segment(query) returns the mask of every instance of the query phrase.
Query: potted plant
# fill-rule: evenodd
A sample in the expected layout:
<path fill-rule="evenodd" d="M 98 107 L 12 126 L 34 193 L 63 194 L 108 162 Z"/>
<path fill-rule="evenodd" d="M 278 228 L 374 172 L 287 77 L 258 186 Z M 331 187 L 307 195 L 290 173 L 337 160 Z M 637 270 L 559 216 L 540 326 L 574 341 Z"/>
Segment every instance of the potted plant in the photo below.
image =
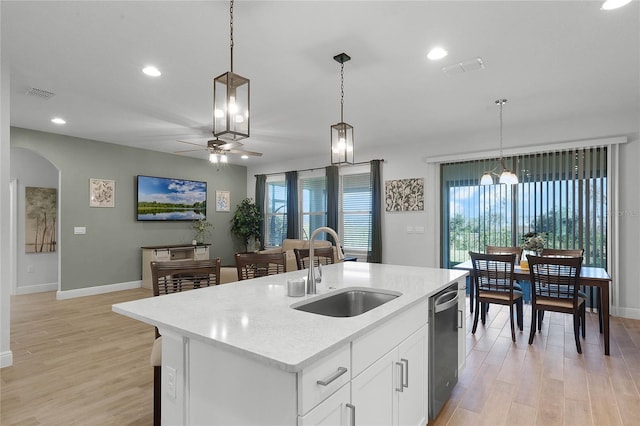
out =
<path fill-rule="evenodd" d="M 197 244 L 201 244 L 205 242 L 205 241 L 210 235 L 213 228 L 213 225 L 204 218 L 201 218 L 193 222 L 192 227 L 194 231 L 195 235 L 195 240 Z"/>
<path fill-rule="evenodd" d="M 254 239 L 254 243 L 261 237 L 260 228 L 263 220 L 263 216 L 254 202 L 249 198 L 245 198 L 237 207 L 233 217 L 231 230 L 232 234 L 241 239 L 247 252 L 249 251 L 249 244 L 251 239 Z"/>

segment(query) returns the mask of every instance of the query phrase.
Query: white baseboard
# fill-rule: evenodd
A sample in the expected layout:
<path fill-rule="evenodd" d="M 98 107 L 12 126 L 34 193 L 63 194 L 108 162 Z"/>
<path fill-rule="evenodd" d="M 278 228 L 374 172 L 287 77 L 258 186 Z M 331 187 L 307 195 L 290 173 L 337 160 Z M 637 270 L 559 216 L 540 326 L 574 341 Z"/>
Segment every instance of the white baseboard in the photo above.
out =
<path fill-rule="evenodd" d="M 33 285 L 28 285 L 22 286 L 18 285 L 16 289 L 16 294 L 19 295 L 36 293 L 41 292 L 45 292 L 54 291 L 58 290 L 58 285 L 57 281 L 52 283 L 49 283 Z"/>
<path fill-rule="evenodd" d="M 631 308 L 617 307 L 611 306 L 611 315 L 614 316 L 630 319 L 640 319 L 640 309 L 636 308 Z"/>
<path fill-rule="evenodd" d="M 0 353 L 0 368 L 8 367 L 13 365 L 13 356 L 12 351 L 8 351 Z"/>
<path fill-rule="evenodd" d="M 71 290 L 59 291 L 56 294 L 56 299 L 61 300 L 79 297 L 95 295 L 138 288 L 142 287 L 142 280 L 128 282 L 89 287 Z"/>

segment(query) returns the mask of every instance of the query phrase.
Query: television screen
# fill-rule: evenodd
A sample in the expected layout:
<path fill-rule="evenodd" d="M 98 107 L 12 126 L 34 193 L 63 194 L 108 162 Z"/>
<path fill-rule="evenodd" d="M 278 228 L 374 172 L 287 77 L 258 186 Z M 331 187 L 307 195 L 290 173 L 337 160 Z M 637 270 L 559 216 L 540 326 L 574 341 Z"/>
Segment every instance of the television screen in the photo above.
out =
<path fill-rule="evenodd" d="M 207 187 L 207 182 L 137 175 L 137 221 L 191 221 L 201 219 L 206 219 Z"/>

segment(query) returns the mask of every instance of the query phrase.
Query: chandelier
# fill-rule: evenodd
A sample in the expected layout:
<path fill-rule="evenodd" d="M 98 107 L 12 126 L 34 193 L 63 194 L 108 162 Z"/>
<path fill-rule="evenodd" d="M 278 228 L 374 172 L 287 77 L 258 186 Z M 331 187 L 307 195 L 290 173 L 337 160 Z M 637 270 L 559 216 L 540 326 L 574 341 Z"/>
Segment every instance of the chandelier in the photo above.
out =
<path fill-rule="evenodd" d="M 344 122 L 343 114 L 344 108 L 344 63 L 352 59 L 346 53 L 342 53 L 333 57 L 334 60 L 341 64 L 341 85 L 340 122 L 331 126 L 331 165 L 354 164 L 353 130 L 352 126 Z"/>
<path fill-rule="evenodd" d="M 500 144 L 499 149 L 500 159 L 500 163 L 502 167 L 502 171 L 499 177 L 499 184 L 518 184 L 518 177 L 514 172 L 506 168 L 503 153 L 503 105 L 507 103 L 507 99 L 498 99 L 494 103 L 499 106 L 500 126 Z M 480 180 L 480 185 L 491 185 L 494 183 L 492 175 L 499 176 L 494 172 L 494 170 L 483 174 Z"/>
<path fill-rule="evenodd" d="M 224 140 L 235 141 L 249 137 L 250 105 L 250 84 L 249 79 L 243 77 L 233 72 L 233 53 L 234 43 L 233 32 L 234 28 L 233 13 L 234 1 L 230 0 L 230 71 L 219 76 L 214 79 L 214 96 L 213 103 L 214 115 L 213 120 L 214 124 L 214 128 L 213 132 L 214 136 Z"/>

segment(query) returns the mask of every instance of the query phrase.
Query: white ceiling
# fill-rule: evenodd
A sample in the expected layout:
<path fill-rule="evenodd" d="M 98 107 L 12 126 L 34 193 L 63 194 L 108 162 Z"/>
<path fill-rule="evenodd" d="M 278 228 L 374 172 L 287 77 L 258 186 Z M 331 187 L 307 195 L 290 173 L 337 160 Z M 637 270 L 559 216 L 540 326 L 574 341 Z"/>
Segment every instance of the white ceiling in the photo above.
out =
<path fill-rule="evenodd" d="M 251 137 L 243 141 L 247 150 L 264 152 L 264 157 L 231 161 L 250 165 L 324 154 L 329 158 L 329 126 L 339 121 L 339 65 L 332 56 L 344 51 L 353 58 L 345 66 L 345 121 L 355 126 L 356 149 L 370 149 L 399 141 L 431 141 L 452 133 L 491 132 L 499 125 L 494 99 L 506 96 L 505 127 L 560 122 L 578 117 L 604 119 L 621 115 L 640 116 L 640 8 L 637 0 L 619 10 L 602 12 L 599 1 L 283 1 L 238 1 L 235 6 L 235 72 L 251 79 Z M 175 140 L 209 135 L 212 129 L 212 78 L 229 70 L 229 4 L 225 1 L 2 1 L 2 43 L 11 67 L 11 125 L 171 153 L 188 148 Z M 486 69 L 447 77 L 440 68 L 481 56 Z M 437 44 L 449 50 L 449 56 L 438 62 L 427 61 L 426 52 Z M 25 94 L 32 87 L 56 93 L 49 101 Z M 146 64 L 155 64 L 164 74 L 151 79 L 140 72 Z M 63 127 L 50 122 L 55 115 L 68 120 Z M 206 159 L 205 151 L 193 155 Z"/>

